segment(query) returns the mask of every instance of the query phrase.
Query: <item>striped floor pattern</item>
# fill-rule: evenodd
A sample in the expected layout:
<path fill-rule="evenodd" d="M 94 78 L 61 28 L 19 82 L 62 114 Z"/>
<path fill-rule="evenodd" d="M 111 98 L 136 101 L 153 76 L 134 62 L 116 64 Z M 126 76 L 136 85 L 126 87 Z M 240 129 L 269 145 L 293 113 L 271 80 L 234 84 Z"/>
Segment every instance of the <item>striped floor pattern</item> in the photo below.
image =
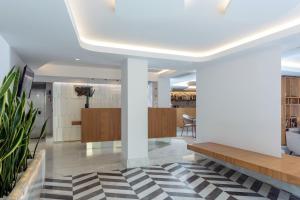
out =
<path fill-rule="evenodd" d="M 228 168 L 207 159 L 204 159 L 197 162 L 189 163 L 170 163 L 159 166 L 158 165 L 148 167 L 125 169 L 120 171 L 100 172 L 96 172 L 58 178 L 46 178 L 44 188 L 41 194 L 41 199 L 46 200 L 52 200 L 56 199 L 65 200 L 109 200 L 136 199 L 149 200 L 153 199 L 158 200 L 189 200 L 196 199 L 219 200 L 260 200 L 264 199 L 279 200 L 300 200 L 299 198 L 289 193 Z"/>

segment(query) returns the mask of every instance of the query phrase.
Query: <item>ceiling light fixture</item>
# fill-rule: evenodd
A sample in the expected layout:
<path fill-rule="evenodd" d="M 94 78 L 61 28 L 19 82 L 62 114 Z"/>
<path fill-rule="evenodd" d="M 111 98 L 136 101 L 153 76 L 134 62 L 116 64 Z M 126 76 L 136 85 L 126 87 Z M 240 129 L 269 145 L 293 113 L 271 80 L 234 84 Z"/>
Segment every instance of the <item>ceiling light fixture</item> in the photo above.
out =
<path fill-rule="evenodd" d="M 193 86 L 189 86 L 184 90 L 196 90 L 196 86 L 195 85 Z"/>
<path fill-rule="evenodd" d="M 190 87 L 194 88 L 192 87 L 196 87 L 196 80 L 192 80 L 190 81 L 184 81 L 173 84 L 175 87 L 186 87 L 186 88 Z"/>
<path fill-rule="evenodd" d="M 184 81 L 182 82 L 174 83 L 173 86 L 178 87 L 188 87 L 188 85 L 189 81 Z"/>
<path fill-rule="evenodd" d="M 187 90 L 195 90 L 196 88 L 196 81 L 189 81 L 187 85 L 188 85 Z"/>
<path fill-rule="evenodd" d="M 161 74 L 168 72 L 170 70 L 166 69 L 163 69 L 165 70 L 162 70 L 156 73 Z"/>
<path fill-rule="evenodd" d="M 225 14 L 227 9 L 228 9 L 229 6 L 231 2 L 231 0 L 222 0 L 218 7 L 218 11 L 219 9 L 220 13 Z"/>
<path fill-rule="evenodd" d="M 110 7 L 113 11 L 115 10 L 116 2 L 115 1 L 117 0 L 108 0 L 108 3 Z"/>
<path fill-rule="evenodd" d="M 76 61 L 80 61 L 80 59 L 79 58 L 75 58 Z"/>

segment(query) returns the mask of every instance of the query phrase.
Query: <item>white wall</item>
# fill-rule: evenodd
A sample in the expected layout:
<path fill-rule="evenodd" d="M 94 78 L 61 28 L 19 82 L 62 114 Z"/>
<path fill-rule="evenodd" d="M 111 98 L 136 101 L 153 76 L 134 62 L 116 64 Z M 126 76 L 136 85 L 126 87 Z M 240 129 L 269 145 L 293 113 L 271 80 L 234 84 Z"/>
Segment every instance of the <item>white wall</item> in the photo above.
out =
<path fill-rule="evenodd" d="M 261 49 L 255 52 L 251 51 L 237 56 L 218 61 L 197 69 L 197 137 L 200 142 L 213 142 L 232 146 L 279 157 L 281 156 L 280 117 L 281 112 L 280 105 L 281 88 L 280 83 L 281 79 L 280 74 L 280 50 L 276 48 L 269 48 L 267 49 Z"/>
<path fill-rule="evenodd" d="M 81 108 L 84 108 L 85 102 L 85 97 L 78 97 L 74 89 L 74 84 L 70 83 L 54 83 L 53 86 L 53 137 L 54 141 L 72 141 L 81 139 L 81 126 L 72 126 L 71 123 L 73 121 L 79 121 L 81 118 Z M 121 107 L 121 85 L 103 84 L 94 84 L 92 85 L 95 90 L 94 96 L 90 100 L 90 107 L 94 108 Z"/>
<path fill-rule="evenodd" d="M 15 66 L 20 68 L 23 69 L 23 68 L 25 65 L 25 64 L 21 59 L 17 53 L 11 48 L 10 49 L 10 67 L 14 67 Z"/>
<path fill-rule="evenodd" d="M 2 84 L 2 81 L 5 76 L 10 69 L 10 48 L 7 42 L 0 36 L 0 80 Z"/>
<path fill-rule="evenodd" d="M 107 80 L 115 79 L 120 80 L 121 78 L 121 69 L 115 68 L 103 68 L 95 66 L 91 67 L 92 66 L 83 66 L 69 65 L 65 65 L 53 63 L 49 63 L 44 65 L 39 68 L 34 70 L 36 76 L 35 80 L 40 80 L 39 77 L 41 77 L 46 80 L 49 81 L 55 80 L 59 77 L 83 79 L 92 79 L 90 78 L 99 79 L 109 79 Z M 158 75 L 157 73 L 149 72 L 148 75 L 148 80 L 151 81 L 157 81 Z"/>
<path fill-rule="evenodd" d="M 158 84 L 158 107 L 163 108 L 165 107 L 166 108 L 171 106 L 171 93 L 170 95 L 171 89 L 170 82 L 170 78 L 164 77 L 160 77 L 157 82 Z"/>
<path fill-rule="evenodd" d="M 158 93 L 157 89 L 158 91 L 157 84 L 158 86 L 157 82 L 152 82 L 152 81 L 148 83 L 148 107 L 158 107 Z"/>
<path fill-rule="evenodd" d="M 11 68 L 12 67 L 16 65 L 17 66 L 22 66 L 22 68 L 24 64 L 23 62 L 16 53 L 9 45 L 4 38 L 0 35 L 0 83 L 2 83 L 3 78 L 4 78 Z"/>

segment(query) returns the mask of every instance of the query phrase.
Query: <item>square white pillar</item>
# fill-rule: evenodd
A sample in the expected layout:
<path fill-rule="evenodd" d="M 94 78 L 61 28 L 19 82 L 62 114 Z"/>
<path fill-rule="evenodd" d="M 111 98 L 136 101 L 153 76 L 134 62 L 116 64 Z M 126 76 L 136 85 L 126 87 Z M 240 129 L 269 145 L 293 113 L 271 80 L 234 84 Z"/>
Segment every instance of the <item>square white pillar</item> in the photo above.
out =
<path fill-rule="evenodd" d="M 123 162 L 126 167 L 132 167 L 143 166 L 148 164 L 148 64 L 147 60 L 142 59 L 128 58 L 122 67 L 122 87 L 121 91 L 122 95 L 122 100 L 121 104 L 122 110 L 122 119 L 121 117 L 122 131 L 121 137 L 122 139 L 122 146 Z"/>
<path fill-rule="evenodd" d="M 162 108 L 166 108 L 171 107 L 171 92 L 170 79 L 167 77 L 160 77 L 158 80 L 158 107 Z"/>

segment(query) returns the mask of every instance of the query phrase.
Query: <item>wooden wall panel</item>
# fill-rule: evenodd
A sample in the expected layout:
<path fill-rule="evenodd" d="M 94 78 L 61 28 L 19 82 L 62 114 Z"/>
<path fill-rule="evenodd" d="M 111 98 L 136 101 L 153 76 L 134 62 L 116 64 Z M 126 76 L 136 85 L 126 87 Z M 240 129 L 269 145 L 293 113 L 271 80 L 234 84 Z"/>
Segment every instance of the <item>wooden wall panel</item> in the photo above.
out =
<path fill-rule="evenodd" d="M 181 127 L 182 129 L 183 125 L 183 120 L 182 115 L 185 114 L 189 115 L 195 118 L 196 116 L 196 108 L 176 108 L 177 114 L 177 127 Z"/>
<path fill-rule="evenodd" d="M 149 108 L 148 111 L 148 137 L 151 138 L 172 137 L 176 137 L 176 109 L 174 108 Z"/>
<path fill-rule="evenodd" d="M 286 130 L 285 132 L 286 126 L 286 108 L 285 103 L 286 105 L 286 98 L 285 100 L 286 94 L 286 81 L 287 83 L 286 77 L 282 77 L 281 80 L 281 143 L 282 145 L 286 145 Z"/>
<path fill-rule="evenodd" d="M 282 145 L 286 145 L 286 121 L 290 119 L 291 116 L 296 116 L 297 118 L 297 123 L 299 128 L 300 126 L 300 77 L 284 76 L 282 76 L 281 87 L 281 129 L 282 141 Z M 288 123 L 288 127 L 289 129 L 289 125 Z"/>
<path fill-rule="evenodd" d="M 81 142 L 113 141 L 121 139 L 121 108 L 90 108 L 88 109 L 82 109 L 81 112 L 82 119 L 81 124 Z M 148 137 L 151 138 L 172 137 L 176 137 L 176 108 L 148 108 Z M 78 123 L 74 121 L 74 124 L 78 124 Z"/>
<path fill-rule="evenodd" d="M 109 141 L 120 140 L 121 138 L 121 109 L 119 108 L 92 108 L 88 109 L 83 109 L 81 110 L 82 120 L 82 125 L 81 130 L 82 128 L 81 137 L 81 142 Z"/>

